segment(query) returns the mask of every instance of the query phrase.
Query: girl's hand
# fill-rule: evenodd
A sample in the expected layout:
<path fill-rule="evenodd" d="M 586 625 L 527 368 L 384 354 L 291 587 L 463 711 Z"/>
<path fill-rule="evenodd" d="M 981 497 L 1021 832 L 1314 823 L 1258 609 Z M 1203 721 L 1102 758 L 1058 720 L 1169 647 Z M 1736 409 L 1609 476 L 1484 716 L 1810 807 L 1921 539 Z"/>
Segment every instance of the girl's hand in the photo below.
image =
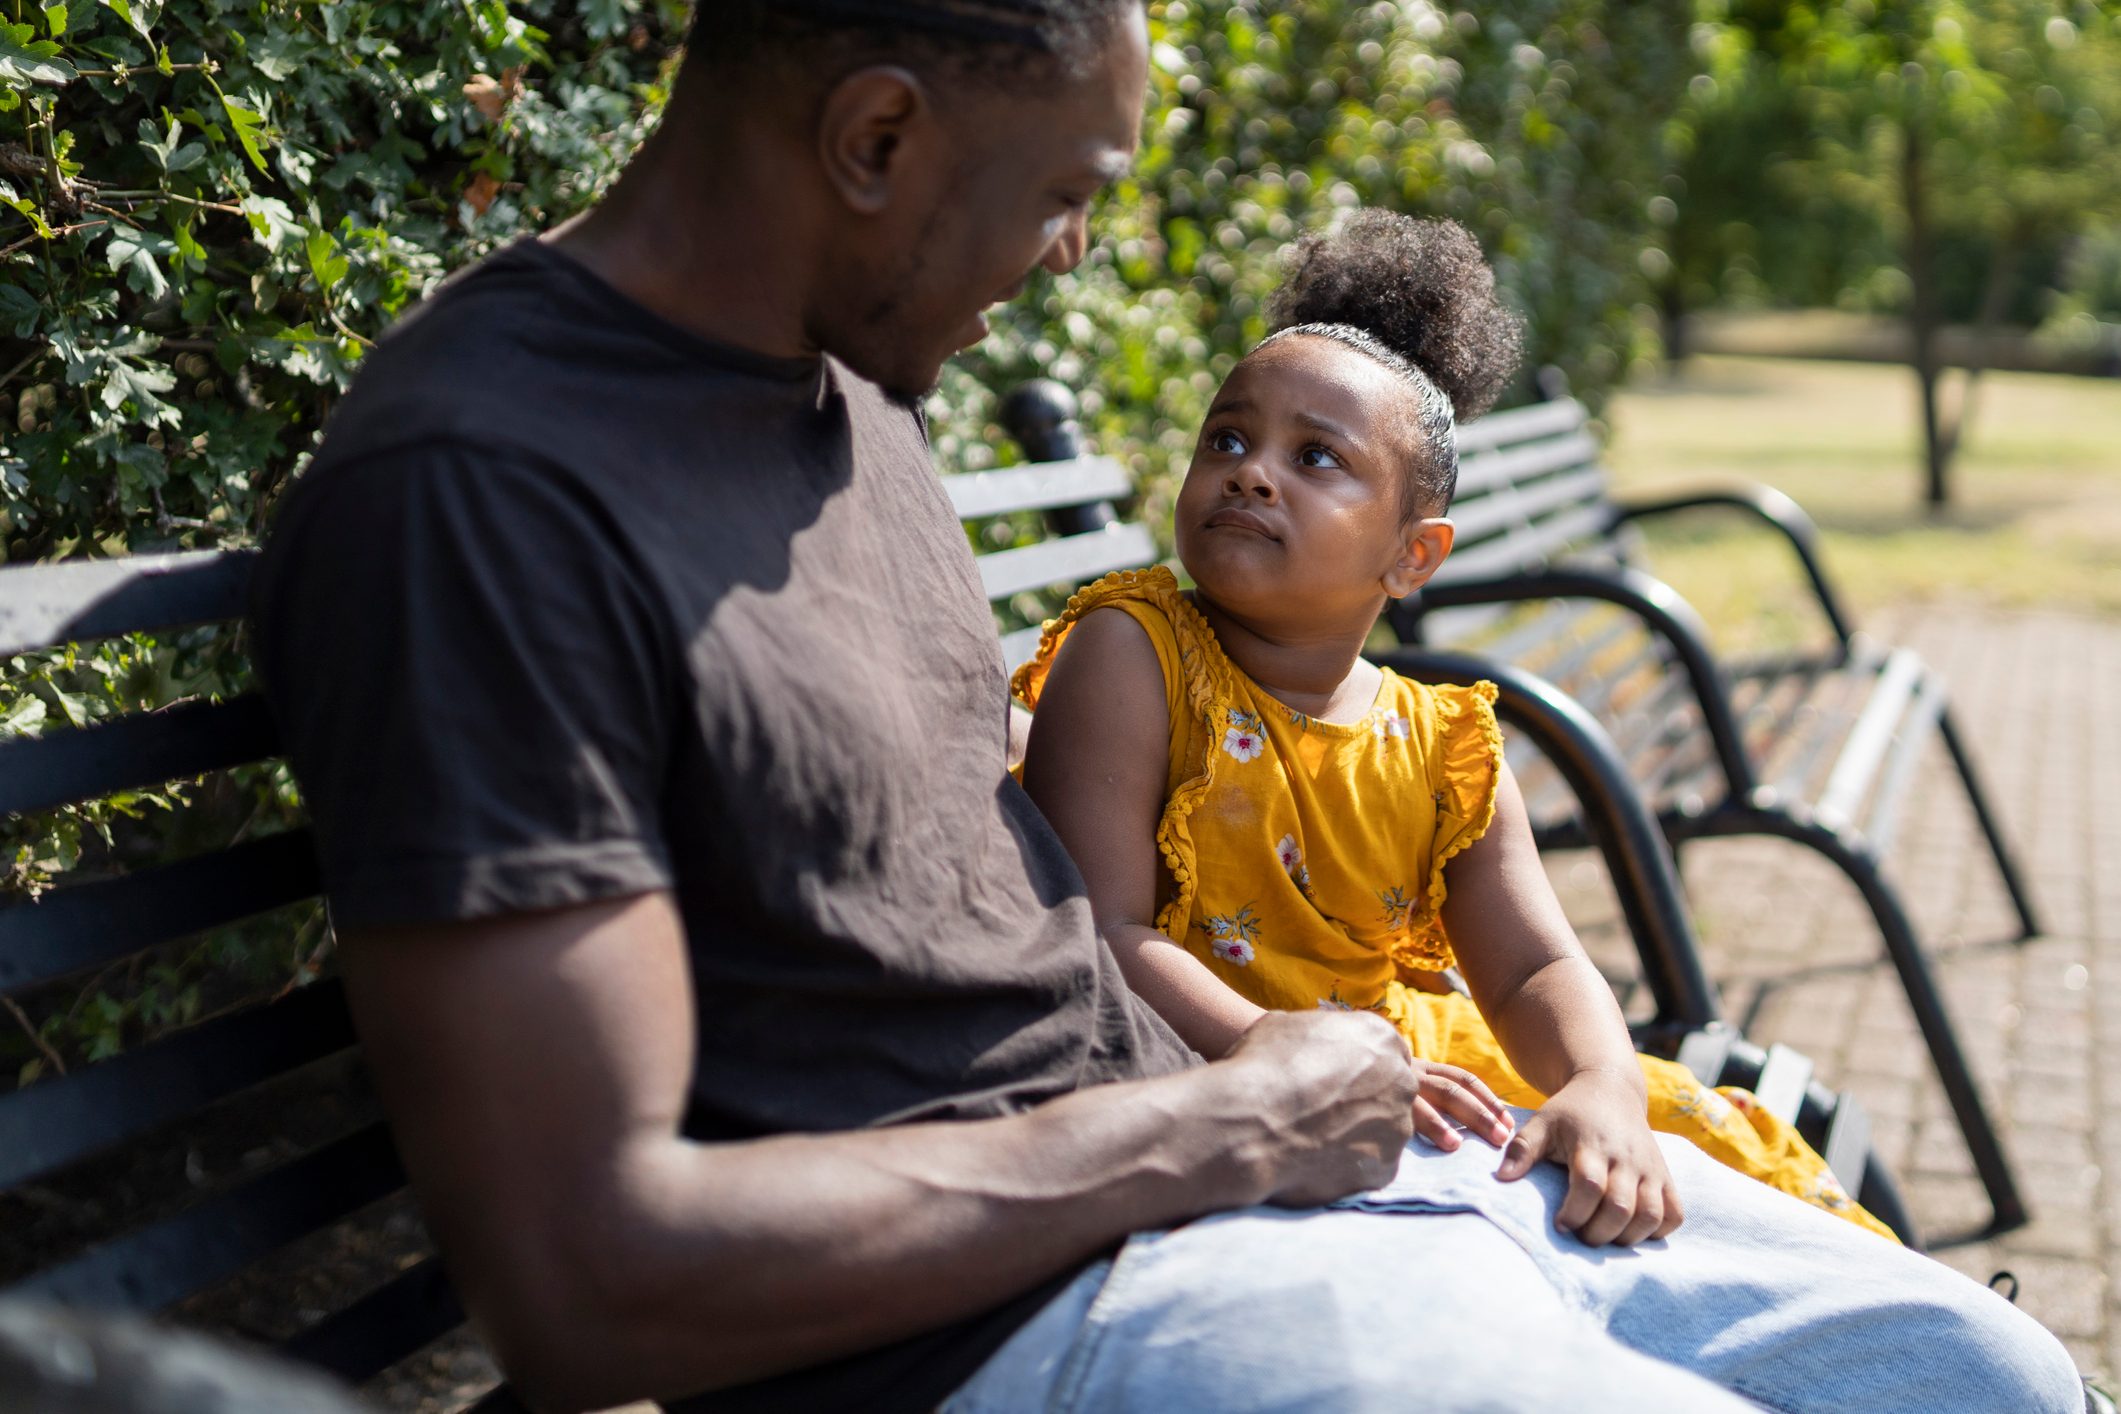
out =
<path fill-rule="evenodd" d="M 1451 1119 L 1499 1149 L 1511 1134 L 1512 1120 L 1509 1111 L 1483 1082 L 1463 1068 L 1418 1059 L 1412 1061 L 1419 1085 L 1413 1107 L 1415 1132 L 1438 1148 L 1454 1152 L 1463 1142 Z"/>
<path fill-rule="evenodd" d="M 1563 1165 L 1570 1173 L 1569 1191 L 1554 1220 L 1559 1230 L 1574 1232 L 1586 1245 L 1632 1245 L 1648 1239 L 1665 1237 L 1684 1222 L 1681 1202 L 1647 1123 L 1639 1079 L 1590 1070 L 1571 1079 L 1520 1131 L 1510 1144 L 1495 1177 L 1506 1182 L 1519 1179 L 1542 1157 Z"/>

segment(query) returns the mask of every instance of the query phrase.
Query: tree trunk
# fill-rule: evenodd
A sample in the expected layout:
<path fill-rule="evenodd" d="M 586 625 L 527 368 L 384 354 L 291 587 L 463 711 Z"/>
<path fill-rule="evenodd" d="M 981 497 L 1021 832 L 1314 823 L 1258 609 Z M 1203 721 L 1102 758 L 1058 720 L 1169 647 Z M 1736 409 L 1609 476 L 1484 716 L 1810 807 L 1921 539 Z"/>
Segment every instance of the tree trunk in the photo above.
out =
<path fill-rule="evenodd" d="M 1934 265 L 1934 238 L 1928 205 L 1926 155 L 1917 115 L 1911 112 L 1903 118 L 1901 184 L 1907 225 L 1904 260 L 1910 283 L 1909 323 L 1912 340 L 1912 360 L 1920 391 L 1926 469 L 1925 502 L 1933 512 L 1948 505 L 1948 453 L 1941 436 L 1938 402 L 1939 370 L 1937 336 L 1940 323 Z"/>
<path fill-rule="evenodd" d="M 2003 318 L 2016 282 L 2017 257 L 2025 235 L 2014 225 L 2000 234 L 1993 246 L 1975 327 L 1969 362 L 1959 386 L 1953 417 L 1943 434 L 1943 453 L 1947 465 L 1956 458 L 1973 415 L 1978 382 L 1989 363 L 1995 330 Z"/>
<path fill-rule="evenodd" d="M 1687 324 L 1687 309 L 1681 280 L 1676 271 L 1657 288 L 1664 355 L 1669 371 L 1676 374 L 1690 353 Z"/>

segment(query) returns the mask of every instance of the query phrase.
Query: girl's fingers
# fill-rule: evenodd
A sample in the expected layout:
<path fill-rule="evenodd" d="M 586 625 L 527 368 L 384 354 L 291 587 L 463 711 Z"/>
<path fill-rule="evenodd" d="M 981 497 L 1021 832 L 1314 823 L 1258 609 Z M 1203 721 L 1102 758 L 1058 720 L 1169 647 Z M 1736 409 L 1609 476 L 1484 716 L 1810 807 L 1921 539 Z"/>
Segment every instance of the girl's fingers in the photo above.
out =
<path fill-rule="evenodd" d="M 1430 1064 L 1425 1066 L 1421 1081 L 1421 1094 L 1441 1111 L 1456 1119 L 1493 1146 L 1500 1147 L 1509 1136 L 1511 1123 L 1507 1109 L 1485 1084 L 1469 1072 L 1447 1065 Z"/>
<path fill-rule="evenodd" d="M 1661 1179 L 1646 1177 L 1640 1181 L 1634 1215 L 1616 1240 L 1619 1245 L 1632 1247 L 1657 1235 L 1663 1224 L 1666 1187 Z"/>
<path fill-rule="evenodd" d="M 1464 1143 L 1455 1128 L 1425 1099 L 1417 1097 L 1413 1104 L 1414 1125 L 1416 1133 L 1444 1151 L 1454 1151 Z"/>
<path fill-rule="evenodd" d="M 1608 1170 L 1603 1181 L 1603 1192 L 1595 1211 L 1576 1234 L 1588 1246 L 1602 1246 L 1615 1242 L 1632 1223 L 1640 1193 L 1640 1181 L 1634 1174 L 1625 1170 Z"/>
<path fill-rule="evenodd" d="M 1547 1142 L 1548 1128 L 1543 1116 L 1536 1114 L 1508 1141 L 1502 1162 L 1494 1176 L 1501 1181 L 1513 1181 L 1522 1177 L 1544 1156 Z"/>
<path fill-rule="evenodd" d="M 1559 1230 L 1573 1232 L 1590 1245 L 1602 1245 L 1602 1240 L 1594 1242 L 1587 1232 L 1587 1225 L 1597 1217 L 1606 1197 L 1607 1164 L 1604 1159 L 1594 1154 L 1579 1153 L 1569 1167 L 1569 1189 L 1554 1221 Z"/>
<path fill-rule="evenodd" d="M 1681 1201 L 1676 1186 L 1667 1178 L 1663 1184 L 1664 1207 L 1664 1217 L 1653 1237 L 1665 1238 L 1683 1224 L 1685 1217 Z"/>

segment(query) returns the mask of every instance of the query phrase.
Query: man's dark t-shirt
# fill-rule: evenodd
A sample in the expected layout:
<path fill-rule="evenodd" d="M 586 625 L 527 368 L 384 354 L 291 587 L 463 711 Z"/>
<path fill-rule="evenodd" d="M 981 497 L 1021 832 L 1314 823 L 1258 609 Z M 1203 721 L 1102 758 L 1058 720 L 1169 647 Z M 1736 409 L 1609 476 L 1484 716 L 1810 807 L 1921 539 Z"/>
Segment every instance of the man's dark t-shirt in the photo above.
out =
<path fill-rule="evenodd" d="M 548 246 L 515 246 L 449 284 L 374 353 L 277 521 L 258 579 L 259 663 L 316 825 L 330 905 L 340 928 L 475 918 L 669 889 L 687 928 L 699 1044 L 684 1131 L 702 1141 L 1006 1114 L 1095 1083 L 1177 1070 L 1191 1055 L 1126 988 L 1094 932 L 1076 870 L 1004 767 L 1006 688 L 998 646 L 964 536 L 933 473 L 916 413 L 831 361 L 775 360 L 710 344 L 654 317 Z M 804 1376 L 681 1407 L 929 1407 L 1029 1313 L 1027 1301 L 958 1328 Z"/>

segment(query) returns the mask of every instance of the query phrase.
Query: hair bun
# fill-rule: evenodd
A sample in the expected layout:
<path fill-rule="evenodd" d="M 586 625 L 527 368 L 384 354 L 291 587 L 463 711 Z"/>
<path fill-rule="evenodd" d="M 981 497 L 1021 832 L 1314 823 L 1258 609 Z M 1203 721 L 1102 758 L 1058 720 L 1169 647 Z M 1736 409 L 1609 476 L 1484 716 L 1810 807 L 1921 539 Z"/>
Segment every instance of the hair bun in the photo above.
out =
<path fill-rule="evenodd" d="M 1418 367 L 1449 399 L 1459 420 L 1472 418 L 1490 407 L 1514 375 L 1521 357 L 1521 321 L 1498 298 L 1491 270 L 1474 238 L 1455 221 L 1418 219 L 1379 209 L 1362 209 L 1329 232 L 1305 236 L 1290 255 L 1285 280 L 1267 304 L 1272 330 L 1308 324 L 1338 324 L 1360 329 Z"/>

